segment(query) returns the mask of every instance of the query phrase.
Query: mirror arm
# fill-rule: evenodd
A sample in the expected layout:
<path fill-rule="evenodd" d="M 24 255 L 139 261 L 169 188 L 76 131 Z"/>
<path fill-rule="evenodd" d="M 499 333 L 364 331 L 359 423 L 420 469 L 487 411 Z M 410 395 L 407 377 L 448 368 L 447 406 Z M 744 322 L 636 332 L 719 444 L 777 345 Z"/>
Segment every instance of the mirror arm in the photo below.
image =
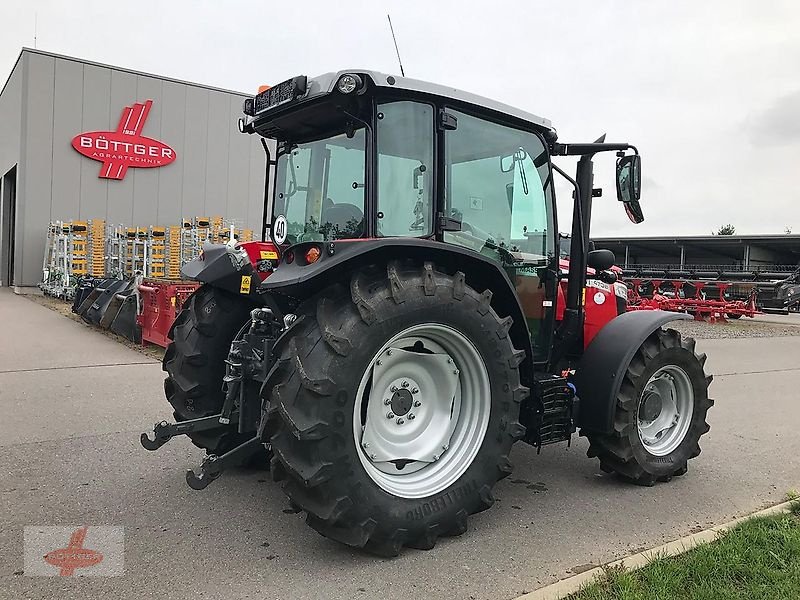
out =
<path fill-rule="evenodd" d="M 564 156 L 591 155 L 599 152 L 612 151 L 625 151 L 632 148 L 637 155 L 638 153 L 636 147 L 626 143 L 599 143 L 594 143 L 565 144 L 557 143 L 553 143 L 551 151 L 551 155 Z"/>

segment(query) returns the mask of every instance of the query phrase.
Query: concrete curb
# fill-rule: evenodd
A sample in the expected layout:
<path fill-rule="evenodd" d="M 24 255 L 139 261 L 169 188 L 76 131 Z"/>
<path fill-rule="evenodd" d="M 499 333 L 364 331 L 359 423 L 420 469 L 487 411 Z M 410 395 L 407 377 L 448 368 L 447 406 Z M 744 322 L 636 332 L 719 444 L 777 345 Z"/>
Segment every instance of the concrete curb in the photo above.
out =
<path fill-rule="evenodd" d="M 674 556 L 685 552 L 700 544 L 713 541 L 722 533 L 749 519 L 788 512 L 794 500 L 782 503 L 733 520 L 644 551 L 606 564 L 562 580 L 518 597 L 514 600 L 558 600 L 570 594 L 577 592 L 582 586 L 592 582 L 596 577 L 602 574 L 604 568 L 615 567 L 622 565 L 627 569 L 638 569 L 660 556 Z"/>

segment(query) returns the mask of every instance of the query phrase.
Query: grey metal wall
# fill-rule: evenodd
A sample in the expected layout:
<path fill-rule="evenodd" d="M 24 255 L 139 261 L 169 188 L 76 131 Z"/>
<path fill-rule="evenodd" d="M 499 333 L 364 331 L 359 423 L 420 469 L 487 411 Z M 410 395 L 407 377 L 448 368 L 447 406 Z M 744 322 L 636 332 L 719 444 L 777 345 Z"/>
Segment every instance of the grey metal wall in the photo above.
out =
<path fill-rule="evenodd" d="M 15 67 L 0 94 L 0 189 L 6 180 L 3 176 L 19 162 L 20 157 L 22 110 L 23 73 L 21 68 Z M 6 233 L 10 226 L 11 219 L 8 204 L 10 190 L 0 190 L 0 284 L 7 287 L 10 283 L 6 267 L 7 255 L 10 251 L 11 236 Z"/>
<path fill-rule="evenodd" d="M 47 222 L 54 220 L 103 218 L 110 224 L 137 226 L 178 224 L 183 217 L 220 215 L 238 220 L 260 233 L 263 192 L 264 154 L 257 137 L 240 135 L 235 124 L 240 115 L 243 95 L 25 49 L 16 71 L 22 70 L 20 151 L 15 277 L 17 286 L 35 285 L 39 280 Z M 84 131 L 115 130 L 124 107 L 147 100 L 154 100 L 142 134 L 170 145 L 178 156 L 174 163 L 158 168 L 130 168 L 122 181 L 98 178 L 101 163 L 80 155 L 71 146 L 72 137 Z M 0 161 L 12 155 L 14 142 L 3 139 L 0 143 Z M 0 124 L 15 117 L 0 104 Z"/>
<path fill-rule="evenodd" d="M 19 160 L 20 150 L 23 77 L 22 69 L 18 65 L 12 72 L 0 96 L 0 177 L 10 170 Z"/>

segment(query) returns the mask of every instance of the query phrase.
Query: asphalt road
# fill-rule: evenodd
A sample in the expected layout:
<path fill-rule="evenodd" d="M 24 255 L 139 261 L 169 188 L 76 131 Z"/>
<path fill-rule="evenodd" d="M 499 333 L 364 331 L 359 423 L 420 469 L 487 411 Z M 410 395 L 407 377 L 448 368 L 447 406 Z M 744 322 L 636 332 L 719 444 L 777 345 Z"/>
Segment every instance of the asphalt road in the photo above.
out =
<path fill-rule="evenodd" d="M 184 482 L 183 471 L 201 460 L 201 452 L 184 439 L 173 440 L 158 452 L 147 452 L 139 446 L 138 434 L 156 420 L 169 417 L 161 386 L 163 375 L 156 361 L 24 298 L 0 292 L 0 409 L 0 494 L 4 527 L 0 528 L 0 598 L 303 598 L 478 598 L 509 599 L 575 572 L 780 501 L 788 489 L 800 487 L 800 401 L 800 337 L 703 340 L 698 346 L 709 354 L 708 368 L 717 375 L 711 390 L 718 403 L 710 414 L 711 431 L 704 439 L 702 455 L 690 463 L 688 476 L 650 488 L 628 486 L 600 473 L 596 461 L 585 458 L 586 441 L 577 438 L 571 447 L 548 447 L 539 454 L 520 443 L 512 454 L 516 472 L 496 487 L 497 506 L 471 519 L 466 535 L 441 541 L 433 551 L 406 550 L 398 559 L 376 559 L 326 540 L 305 525 L 301 514 L 292 514 L 281 491 L 266 473 L 238 471 L 224 476 L 203 492 L 191 491 Z M 125 576 L 110 578 L 29 577 L 23 574 L 23 527 L 27 525 L 85 525 L 125 526 Z"/>

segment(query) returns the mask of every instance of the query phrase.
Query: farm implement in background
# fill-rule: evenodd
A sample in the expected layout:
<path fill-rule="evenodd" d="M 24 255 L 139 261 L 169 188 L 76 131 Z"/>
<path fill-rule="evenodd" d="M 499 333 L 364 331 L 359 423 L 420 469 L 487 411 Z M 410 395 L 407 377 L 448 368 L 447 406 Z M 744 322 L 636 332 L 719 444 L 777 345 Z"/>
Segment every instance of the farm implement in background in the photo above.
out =
<path fill-rule="evenodd" d="M 740 318 L 744 316 L 751 318 L 760 313 L 757 307 L 758 289 L 755 284 L 744 284 L 732 282 L 671 279 L 667 280 L 634 278 L 626 281 L 628 285 L 628 311 L 649 310 L 661 310 L 692 314 L 696 320 L 714 322 Z M 731 298 L 728 291 L 731 286 L 750 288 L 745 300 Z"/>
<path fill-rule="evenodd" d="M 673 306 L 665 310 L 699 308 L 703 315 L 721 314 L 738 318 L 743 315 L 752 317 L 758 312 L 782 314 L 800 310 L 800 267 L 785 265 L 764 266 L 750 269 L 739 269 L 731 265 L 687 269 L 664 265 L 659 268 L 655 265 L 639 265 L 632 268 L 622 269 L 621 275 L 632 291 L 630 310 L 658 306 Z"/>

